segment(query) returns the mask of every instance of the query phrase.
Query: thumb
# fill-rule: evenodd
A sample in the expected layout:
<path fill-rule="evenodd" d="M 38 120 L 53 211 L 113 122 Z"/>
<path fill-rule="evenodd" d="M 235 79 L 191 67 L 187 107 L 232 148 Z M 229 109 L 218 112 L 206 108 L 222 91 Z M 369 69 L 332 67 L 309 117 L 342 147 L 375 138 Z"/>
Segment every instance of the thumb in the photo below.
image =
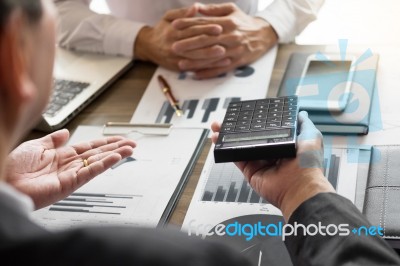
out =
<path fill-rule="evenodd" d="M 298 139 L 301 140 L 310 140 L 322 138 L 321 132 L 317 129 L 311 120 L 309 119 L 308 114 L 306 111 L 300 111 L 298 115 L 299 124 L 300 130 L 300 134 L 298 135 Z"/>
<path fill-rule="evenodd" d="M 63 130 L 59 130 L 47 135 L 41 139 L 41 141 L 44 147 L 48 149 L 55 149 L 60 147 L 64 145 L 68 140 L 70 135 L 68 130 L 66 129 L 61 129 Z"/>
<path fill-rule="evenodd" d="M 199 6 L 199 13 L 200 13 L 207 16 L 225 16 L 229 15 L 235 11 L 236 11 L 237 8 L 235 4 L 231 3 L 226 3 L 222 4 L 215 4 L 203 5 Z"/>

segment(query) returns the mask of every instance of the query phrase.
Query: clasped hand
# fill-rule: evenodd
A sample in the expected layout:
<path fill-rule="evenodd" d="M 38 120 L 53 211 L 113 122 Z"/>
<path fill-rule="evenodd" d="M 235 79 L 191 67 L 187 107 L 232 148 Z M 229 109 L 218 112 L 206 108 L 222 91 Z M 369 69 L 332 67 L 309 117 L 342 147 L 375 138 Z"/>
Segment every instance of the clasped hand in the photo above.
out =
<path fill-rule="evenodd" d="M 274 30 L 268 22 L 260 18 L 250 16 L 246 14 L 233 3 L 204 5 L 197 3 L 190 7 L 168 11 L 162 19 L 156 26 L 143 28 L 139 33 L 135 46 L 135 54 L 138 59 L 149 60 L 169 69 L 194 72 L 197 78 L 202 79 L 215 77 L 241 66 L 249 64 L 256 60 L 277 43 L 278 37 Z"/>

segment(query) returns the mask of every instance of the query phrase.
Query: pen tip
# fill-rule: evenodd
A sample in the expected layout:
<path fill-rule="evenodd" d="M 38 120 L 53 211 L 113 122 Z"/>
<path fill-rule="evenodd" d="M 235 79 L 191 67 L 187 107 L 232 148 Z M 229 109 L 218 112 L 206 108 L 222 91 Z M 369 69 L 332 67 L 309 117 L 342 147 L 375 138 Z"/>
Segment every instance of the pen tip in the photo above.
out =
<path fill-rule="evenodd" d="M 180 110 L 177 110 L 176 112 L 177 116 L 182 116 L 183 114 L 184 113 Z"/>

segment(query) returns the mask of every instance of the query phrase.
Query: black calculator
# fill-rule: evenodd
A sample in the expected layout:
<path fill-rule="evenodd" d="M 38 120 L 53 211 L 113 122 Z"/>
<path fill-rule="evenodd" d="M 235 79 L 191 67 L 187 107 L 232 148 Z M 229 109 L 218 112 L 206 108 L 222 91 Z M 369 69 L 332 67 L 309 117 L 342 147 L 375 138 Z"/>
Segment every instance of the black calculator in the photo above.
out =
<path fill-rule="evenodd" d="M 214 150 L 214 158 L 216 163 L 257 160 L 290 157 L 296 157 L 297 116 L 299 111 L 297 95 L 283 97 L 259 99 L 259 100 L 232 102 L 228 106 Z"/>

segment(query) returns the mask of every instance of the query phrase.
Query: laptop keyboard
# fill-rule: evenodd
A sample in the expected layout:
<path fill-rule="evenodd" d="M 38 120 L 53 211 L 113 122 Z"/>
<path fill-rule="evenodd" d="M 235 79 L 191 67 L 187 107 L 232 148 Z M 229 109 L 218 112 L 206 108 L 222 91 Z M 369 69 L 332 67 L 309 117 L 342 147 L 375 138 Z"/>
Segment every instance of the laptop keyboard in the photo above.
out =
<path fill-rule="evenodd" d="M 86 88 L 91 84 L 89 83 L 62 79 L 54 79 L 53 92 L 52 96 L 49 103 L 44 115 L 51 117 L 53 117 L 65 106 Z"/>

